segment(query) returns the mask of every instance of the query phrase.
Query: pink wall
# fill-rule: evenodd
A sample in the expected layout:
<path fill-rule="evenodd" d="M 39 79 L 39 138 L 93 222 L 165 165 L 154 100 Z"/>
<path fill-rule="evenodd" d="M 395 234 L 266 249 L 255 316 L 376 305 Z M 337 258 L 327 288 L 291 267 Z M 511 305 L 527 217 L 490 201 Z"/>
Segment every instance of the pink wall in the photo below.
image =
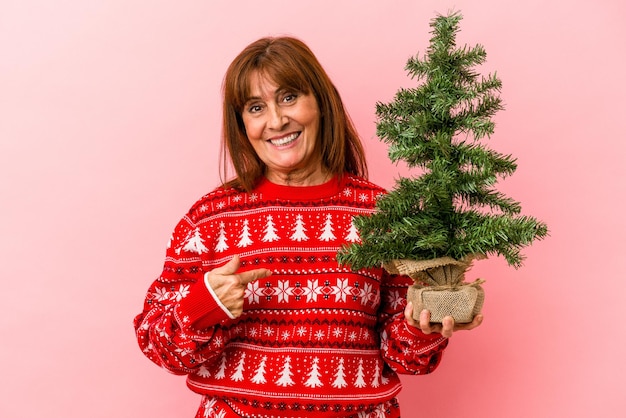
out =
<path fill-rule="evenodd" d="M 374 138 L 374 103 L 389 100 L 399 86 L 411 84 L 402 69 L 407 58 L 427 46 L 429 19 L 454 7 L 464 13 L 460 42 L 483 43 L 489 53 L 485 71 L 496 70 L 503 81 L 507 110 L 499 114 L 493 148 L 518 156 L 519 170 L 499 188 L 523 203 L 524 211 L 549 223 L 552 236 L 528 249 L 526 267 L 515 271 L 496 258 L 478 263 L 472 273 L 487 280 L 486 321 L 477 331 L 455 335 L 439 370 L 429 377 L 407 377 L 402 399 L 405 417 L 621 417 L 626 403 L 623 393 L 624 360 L 623 295 L 626 289 L 623 199 L 625 194 L 624 141 L 624 1 L 551 1 L 328 1 L 85 1 L 3 0 L 0 15 L 0 248 L 2 259 L 0 317 L 0 417 L 192 417 L 199 399 L 185 388 L 183 379 L 165 373 L 143 357 L 135 343 L 131 323 L 150 281 L 159 273 L 165 245 L 174 224 L 194 200 L 218 183 L 219 87 L 227 64 L 243 46 L 262 35 L 289 33 L 304 39 L 317 54 L 339 87 L 366 144 L 373 180 L 388 188 L 399 171 L 386 160 L 385 147 Z"/>

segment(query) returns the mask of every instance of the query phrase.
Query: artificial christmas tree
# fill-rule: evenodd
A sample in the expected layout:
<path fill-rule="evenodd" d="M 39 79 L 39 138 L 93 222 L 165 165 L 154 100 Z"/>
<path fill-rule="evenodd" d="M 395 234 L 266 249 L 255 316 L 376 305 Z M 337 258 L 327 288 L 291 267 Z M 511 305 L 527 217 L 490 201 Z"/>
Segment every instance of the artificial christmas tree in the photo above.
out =
<path fill-rule="evenodd" d="M 481 78 L 472 68 L 486 61 L 486 51 L 480 46 L 456 48 L 456 37 L 462 15 L 457 12 L 445 16 L 439 15 L 431 21 L 432 35 L 428 49 L 422 59 L 416 56 L 409 59 L 406 68 L 410 76 L 424 81 L 415 88 L 401 88 L 389 104 L 376 103 L 377 135 L 389 145 L 389 157 L 392 162 L 403 161 L 411 168 L 421 168 L 420 174 L 411 178 L 399 178 L 393 190 L 378 200 L 374 215 L 355 217 L 354 221 L 362 241 L 345 247 L 338 253 L 338 260 L 356 269 L 383 265 L 391 274 L 408 274 L 416 282 L 408 291 L 407 298 L 413 302 L 415 319 L 423 308 L 431 310 L 431 322 L 439 322 L 449 314 L 459 323 L 468 322 L 481 310 L 484 294 L 480 280 L 470 283 L 464 283 L 464 274 L 474 260 L 493 255 L 503 256 L 510 265 L 518 269 L 522 263 L 521 248 L 547 236 L 547 226 L 534 218 L 520 215 L 521 204 L 494 189 L 497 179 L 512 175 L 518 166 L 511 155 L 503 155 L 487 148 L 480 140 L 494 133 L 493 115 L 503 108 L 499 94 L 501 82 L 495 74 Z"/>

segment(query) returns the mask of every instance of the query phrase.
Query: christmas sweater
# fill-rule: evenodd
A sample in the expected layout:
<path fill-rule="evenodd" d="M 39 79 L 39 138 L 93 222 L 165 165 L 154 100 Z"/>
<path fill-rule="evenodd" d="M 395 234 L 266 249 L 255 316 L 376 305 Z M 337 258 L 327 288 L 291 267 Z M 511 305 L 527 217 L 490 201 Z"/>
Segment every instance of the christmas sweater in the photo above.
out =
<path fill-rule="evenodd" d="M 427 374 L 437 367 L 448 341 L 439 334 L 426 335 L 407 324 L 403 314 L 407 287 L 413 283 L 409 277 L 389 275 L 381 267 L 354 271 L 337 263 L 336 254 L 342 245 L 360 241 L 352 221 L 355 216 L 371 214 L 383 189 L 361 178 L 346 175 L 318 186 L 294 187 L 279 185 L 264 180 L 250 193 L 232 189 L 218 188 L 200 199 L 176 226 L 168 245 L 163 271 L 147 292 L 143 311 L 134 321 L 138 343 L 147 357 L 170 372 L 187 375 L 187 384 L 193 390 L 206 396 L 206 416 L 295 417 L 301 416 L 330 417 L 366 416 L 394 399 L 402 387 L 397 374 Z M 258 268 L 271 269 L 272 275 L 248 284 L 244 297 L 244 314 L 234 319 L 205 283 L 203 274 L 229 261 L 235 254 L 241 258 L 240 272 Z"/>

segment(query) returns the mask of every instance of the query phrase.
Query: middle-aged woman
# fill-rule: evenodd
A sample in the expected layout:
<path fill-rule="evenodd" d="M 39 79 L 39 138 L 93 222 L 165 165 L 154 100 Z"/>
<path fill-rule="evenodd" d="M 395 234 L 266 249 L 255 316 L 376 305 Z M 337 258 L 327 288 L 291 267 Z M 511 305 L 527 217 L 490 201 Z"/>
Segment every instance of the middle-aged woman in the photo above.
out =
<path fill-rule="evenodd" d="M 400 417 L 396 396 L 402 387 L 397 373 L 426 374 L 437 368 L 449 338 L 456 329 L 473 329 L 483 321 L 479 314 L 471 324 L 455 325 L 451 317 L 439 325 L 429 324 L 429 312 L 422 312 L 419 321 L 412 320 L 412 306 L 405 299 L 407 286 L 413 282 L 407 277 L 390 275 L 380 268 L 355 271 L 336 262 L 338 248 L 359 239 L 352 222 L 354 216 L 373 213 L 376 198 L 385 191 L 366 180 L 366 164 L 362 146 L 334 85 L 309 48 L 296 38 L 263 38 L 247 46 L 230 65 L 224 80 L 223 131 L 225 146 L 237 176 L 201 198 L 176 225 L 168 246 L 163 271 L 148 289 L 143 312 L 134 319 L 138 342 L 147 357 L 173 373 L 186 375 L 189 388 L 203 396 L 196 417 Z"/>

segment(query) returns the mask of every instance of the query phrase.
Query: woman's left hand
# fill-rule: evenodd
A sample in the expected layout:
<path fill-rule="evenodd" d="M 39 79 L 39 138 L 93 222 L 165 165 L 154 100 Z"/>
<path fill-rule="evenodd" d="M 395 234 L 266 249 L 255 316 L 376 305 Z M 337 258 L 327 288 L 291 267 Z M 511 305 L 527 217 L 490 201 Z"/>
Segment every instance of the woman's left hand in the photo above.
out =
<path fill-rule="evenodd" d="M 430 323 L 430 313 L 427 309 L 420 312 L 419 318 L 419 322 L 413 319 L 413 306 L 411 302 L 408 302 L 404 312 L 406 320 L 409 325 L 420 329 L 424 334 L 439 333 L 446 338 L 450 338 L 455 331 L 464 330 L 470 330 L 480 326 L 483 320 L 483 315 L 479 314 L 474 317 L 472 322 L 461 324 L 455 324 L 453 317 L 449 316 L 444 317 L 441 323 Z"/>

